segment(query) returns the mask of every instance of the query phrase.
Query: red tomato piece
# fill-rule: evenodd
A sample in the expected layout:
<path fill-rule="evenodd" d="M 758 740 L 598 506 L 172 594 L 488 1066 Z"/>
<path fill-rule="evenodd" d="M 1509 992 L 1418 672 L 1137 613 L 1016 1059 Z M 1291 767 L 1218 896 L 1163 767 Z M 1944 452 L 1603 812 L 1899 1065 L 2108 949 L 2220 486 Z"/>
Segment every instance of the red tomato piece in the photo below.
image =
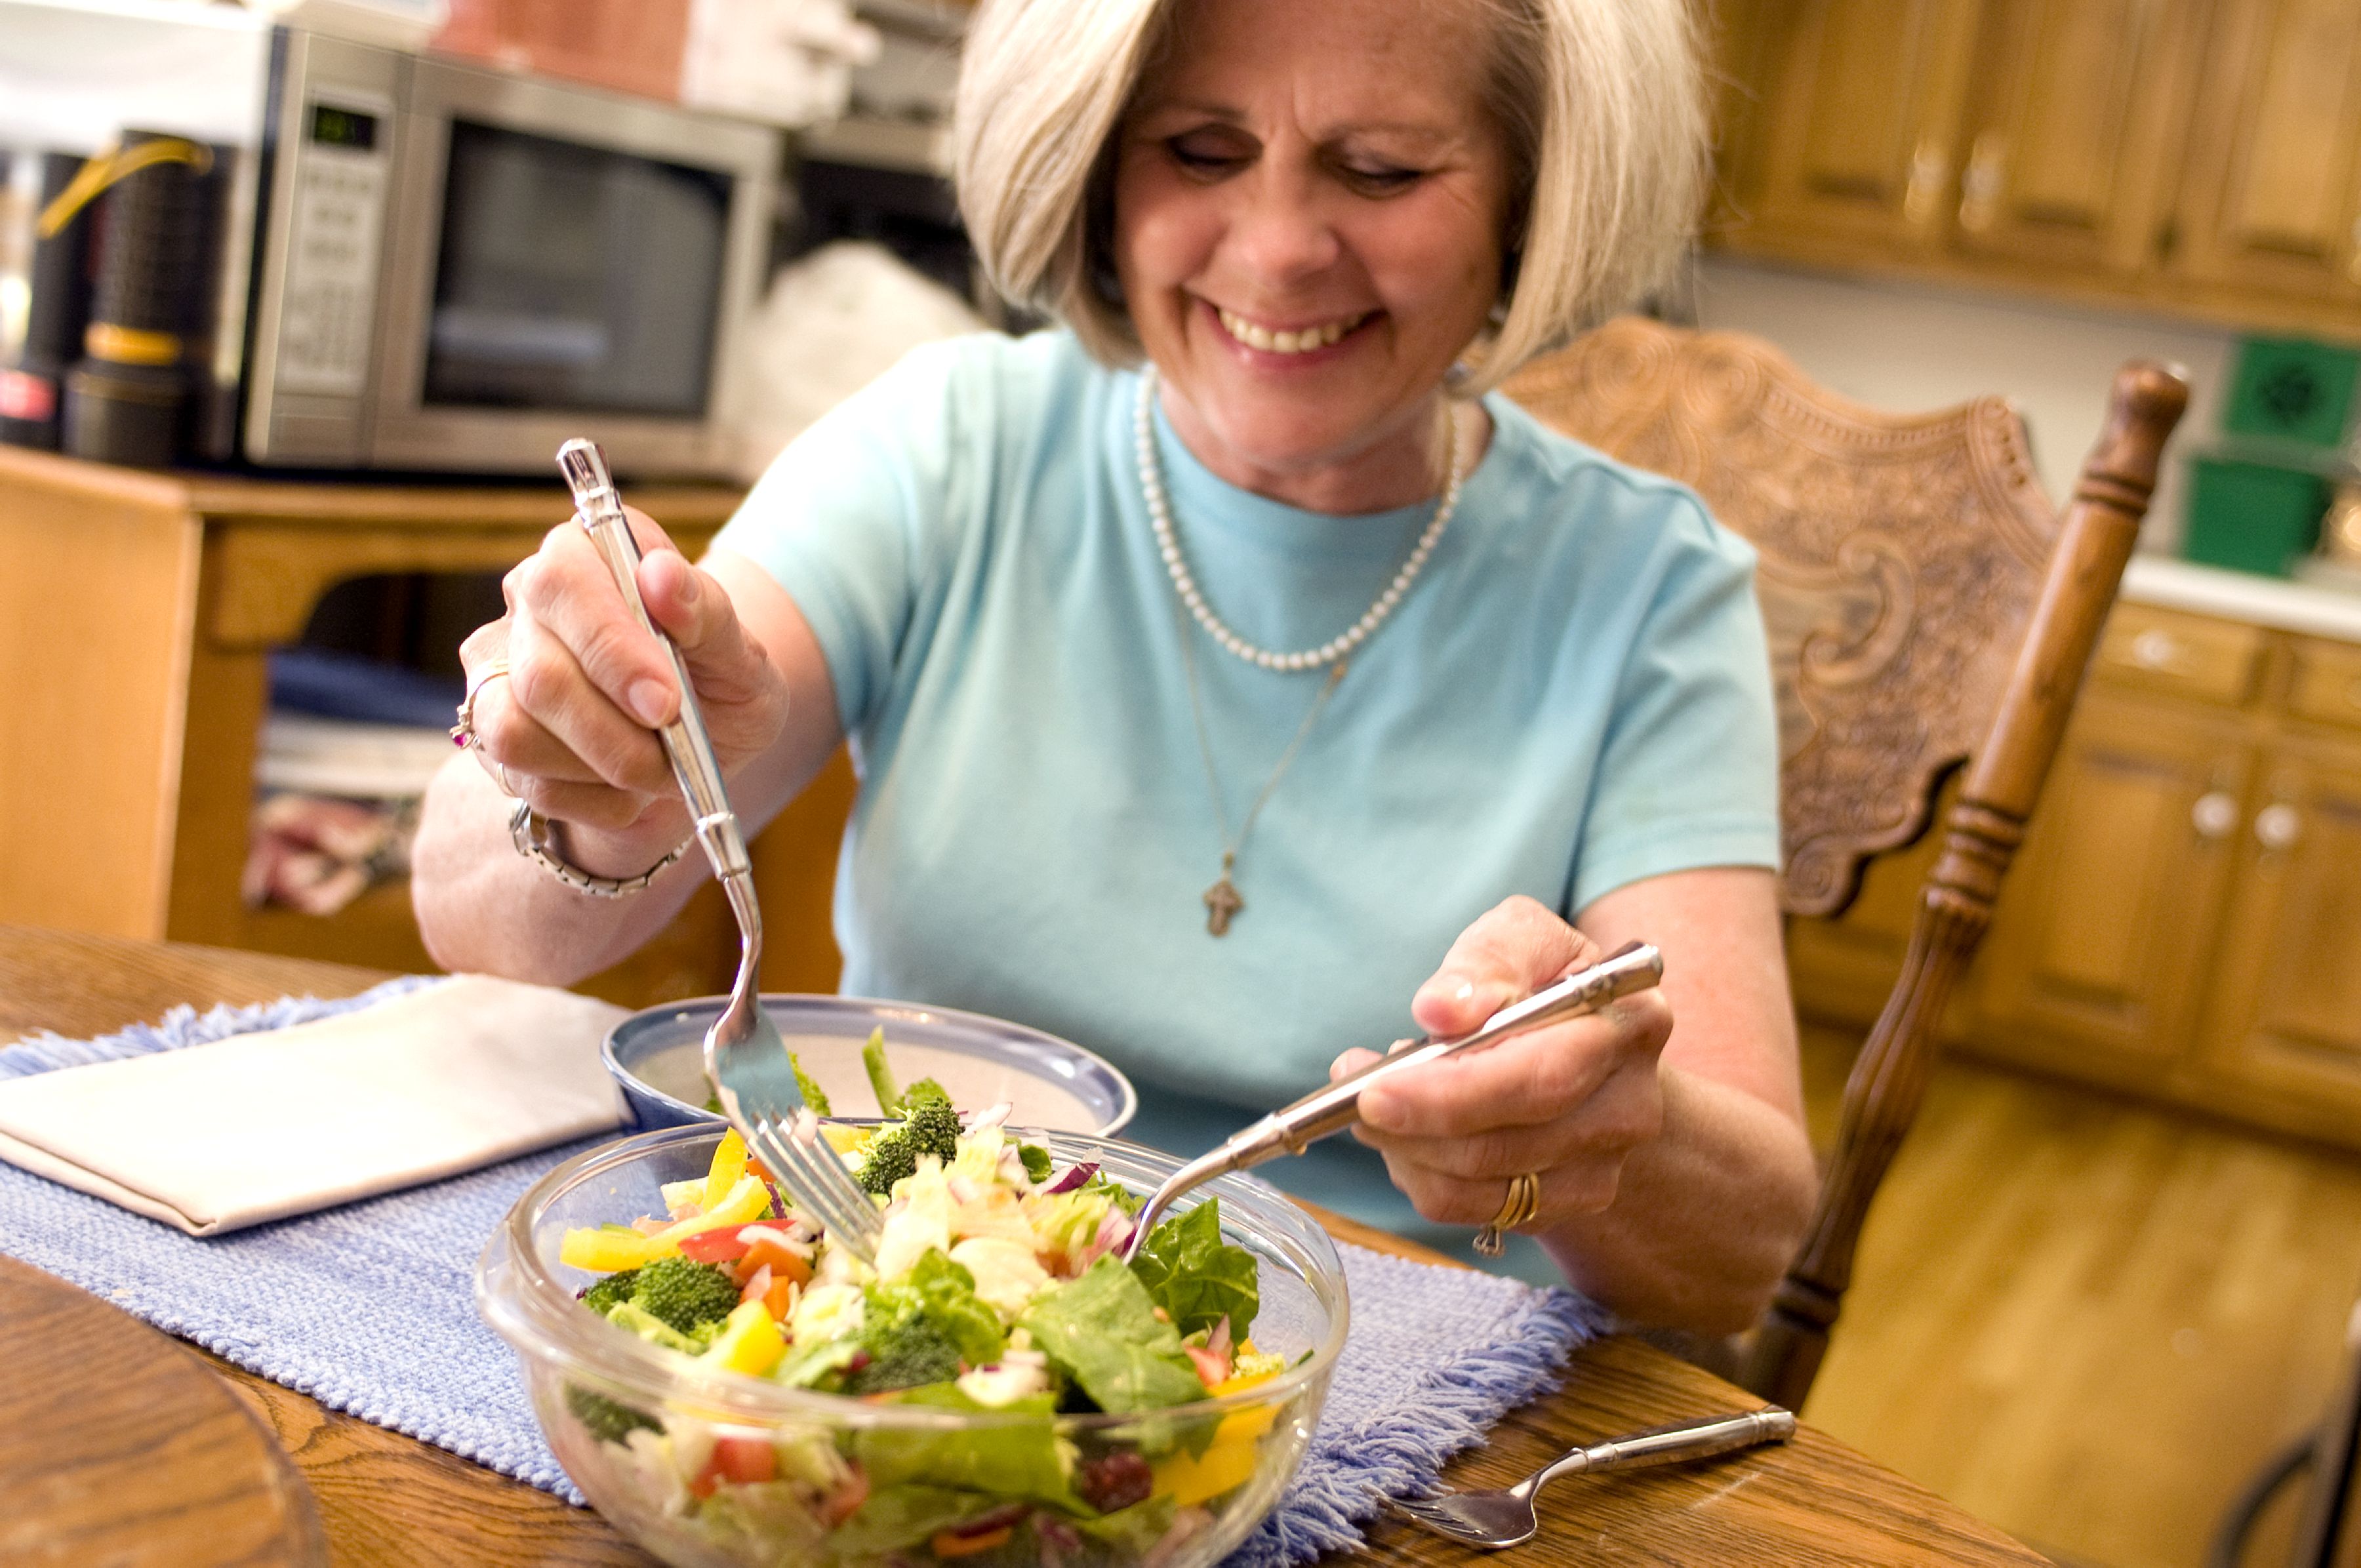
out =
<path fill-rule="evenodd" d="M 745 1255 L 749 1249 L 738 1234 L 743 1226 L 724 1226 L 713 1230 L 697 1233 L 683 1238 L 679 1245 L 682 1255 L 695 1261 L 717 1264 L 733 1261 Z"/>

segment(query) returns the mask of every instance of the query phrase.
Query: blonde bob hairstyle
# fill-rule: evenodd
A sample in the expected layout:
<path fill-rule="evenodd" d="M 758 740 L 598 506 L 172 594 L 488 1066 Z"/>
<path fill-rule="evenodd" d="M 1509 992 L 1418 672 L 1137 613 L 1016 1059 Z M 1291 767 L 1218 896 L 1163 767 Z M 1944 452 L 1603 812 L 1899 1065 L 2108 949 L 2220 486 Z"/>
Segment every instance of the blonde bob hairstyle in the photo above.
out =
<path fill-rule="evenodd" d="M 1512 177 L 1502 297 L 1459 392 L 1475 395 L 1662 281 L 1690 235 L 1703 191 L 1706 142 L 1702 82 L 1685 0 L 1401 0 L 1443 14 L 1455 9 L 1493 28 L 1488 104 L 1510 141 Z M 1126 112 L 1184 0 L 986 0 L 969 29 L 956 101 L 956 181 L 961 211 L 987 275 L 1006 298 L 1062 318 L 1103 363 L 1130 364 L 1142 350 L 1115 284 L 1110 237 L 1115 143 Z"/>

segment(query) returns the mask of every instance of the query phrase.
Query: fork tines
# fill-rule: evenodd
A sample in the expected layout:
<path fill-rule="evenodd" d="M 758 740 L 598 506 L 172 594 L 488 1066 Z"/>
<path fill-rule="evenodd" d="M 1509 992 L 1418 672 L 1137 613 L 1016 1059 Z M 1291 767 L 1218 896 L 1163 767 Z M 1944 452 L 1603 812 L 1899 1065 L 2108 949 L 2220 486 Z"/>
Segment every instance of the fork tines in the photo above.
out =
<path fill-rule="evenodd" d="M 776 1116 L 755 1118 L 752 1124 L 756 1155 L 776 1169 L 794 1194 L 839 1241 L 867 1259 L 873 1255 L 875 1239 L 883 1225 L 869 1194 L 855 1183 L 840 1157 L 816 1135 L 807 1143 Z"/>

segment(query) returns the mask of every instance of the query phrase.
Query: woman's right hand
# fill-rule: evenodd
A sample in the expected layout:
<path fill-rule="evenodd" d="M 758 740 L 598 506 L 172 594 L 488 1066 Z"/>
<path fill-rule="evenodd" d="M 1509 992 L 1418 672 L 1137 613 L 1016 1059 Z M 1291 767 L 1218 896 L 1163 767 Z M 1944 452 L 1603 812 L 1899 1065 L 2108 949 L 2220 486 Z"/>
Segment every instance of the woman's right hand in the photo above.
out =
<path fill-rule="evenodd" d="M 611 860 L 622 873 L 659 857 L 690 832 L 688 815 L 654 729 L 677 715 L 678 698 L 668 658 L 633 619 L 587 531 L 571 521 L 551 531 L 537 552 L 503 579 L 508 615 L 470 633 L 459 651 L 471 685 L 503 657 L 507 676 L 481 681 L 474 705 L 475 756 L 499 788 L 570 828 L 568 849 L 585 863 Z M 727 591 L 713 576 L 689 564 L 651 519 L 626 509 L 643 557 L 636 579 L 649 616 L 680 646 L 725 777 L 776 742 L 786 720 L 788 689 L 781 672 L 740 619 Z"/>

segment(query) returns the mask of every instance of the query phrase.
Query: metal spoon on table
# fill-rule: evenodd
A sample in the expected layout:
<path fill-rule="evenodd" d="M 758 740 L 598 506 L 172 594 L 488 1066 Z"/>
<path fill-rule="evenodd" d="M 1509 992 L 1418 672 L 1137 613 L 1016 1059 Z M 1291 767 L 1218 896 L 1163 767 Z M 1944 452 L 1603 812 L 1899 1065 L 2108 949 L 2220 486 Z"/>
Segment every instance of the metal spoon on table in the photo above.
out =
<path fill-rule="evenodd" d="M 649 616 L 635 584 L 642 555 L 598 445 L 578 437 L 563 444 L 556 457 L 587 529 L 635 619 L 666 652 L 680 695 L 679 715 L 657 731 L 694 820 L 696 835 L 720 882 L 741 934 L 741 956 L 729 1003 L 704 1036 L 704 1063 L 709 1083 L 728 1122 L 805 1211 L 819 1220 L 841 1245 L 870 1263 L 882 1225 L 873 1203 L 818 1131 L 797 1083 L 783 1037 L 761 1006 L 756 984 L 763 932 L 744 836 L 733 812 L 683 654 Z"/>
<path fill-rule="evenodd" d="M 1663 974 L 1662 954 L 1654 947 L 1635 941 L 1598 962 L 1499 1011 L 1476 1030 L 1453 1038 L 1428 1037 L 1407 1045 L 1361 1070 L 1331 1083 L 1257 1121 L 1166 1179 L 1132 1218 L 1135 1227 L 1123 1256 L 1134 1256 L 1149 1231 L 1180 1195 L 1221 1175 L 1248 1168 L 1285 1154 L 1301 1155 L 1310 1145 L 1352 1125 L 1358 1118 L 1359 1096 L 1371 1083 L 1419 1069 L 1444 1058 L 1493 1045 L 1511 1036 L 1599 1010 L 1617 998 L 1657 985 Z"/>

